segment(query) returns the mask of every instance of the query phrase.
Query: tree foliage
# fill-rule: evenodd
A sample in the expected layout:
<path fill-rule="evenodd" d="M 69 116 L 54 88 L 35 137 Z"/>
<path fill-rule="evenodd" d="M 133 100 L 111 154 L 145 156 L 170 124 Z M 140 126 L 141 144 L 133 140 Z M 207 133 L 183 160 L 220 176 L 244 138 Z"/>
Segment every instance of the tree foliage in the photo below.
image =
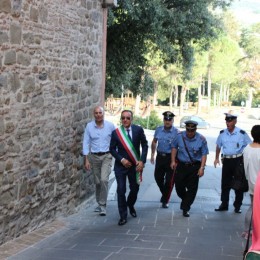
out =
<path fill-rule="evenodd" d="M 191 74 L 192 68 L 194 61 L 194 53 L 193 44 L 197 43 L 200 47 L 204 49 L 208 47 L 209 39 L 216 37 L 217 31 L 221 26 L 221 22 L 214 14 L 212 10 L 218 7 L 223 8 L 229 5 L 232 0 L 141 0 L 118 0 L 118 7 L 109 11 L 108 22 L 107 45 L 107 69 L 106 94 L 119 93 L 122 85 L 131 90 L 134 94 L 138 94 L 142 93 L 144 84 L 141 83 L 145 76 L 148 61 L 146 55 L 149 52 L 155 52 L 160 51 L 161 62 L 165 64 L 175 63 L 177 61 L 181 62 L 183 69 L 183 77 L 188 79 Z"/>
<path fill-rule="evenodd" d="M 240 60 L 240 65 L 242 69 L 241 78 L 242 81 L 247 85 L 255 89 L 256 90 L 260 91 L 260 23 L 256 23 L 258 24 L 255 24 L 249 28 L 244 29 L 242 32 L 241 38 L 240 45 L 243 49 L 245 53 L 244 58 Z"/>

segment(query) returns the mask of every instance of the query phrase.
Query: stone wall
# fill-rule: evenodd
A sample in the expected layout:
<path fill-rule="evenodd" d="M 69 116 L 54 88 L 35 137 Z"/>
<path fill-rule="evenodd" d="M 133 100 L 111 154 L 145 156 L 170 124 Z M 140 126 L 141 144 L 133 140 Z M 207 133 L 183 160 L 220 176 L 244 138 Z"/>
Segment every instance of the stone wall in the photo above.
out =
<path fill-rule="evenodd" d="M 103 13 L 100 0 L 0 0 L 0 7 L 0 244 L 36 228 L 60 215 L 71 213 L 83 200 L 93 194 L 93 180 L 83 169 L 82 165 L 81 148 L 84 128 L 87 122 L 91 119 L 93 107 L 101 101 L 102 67 Z"/>

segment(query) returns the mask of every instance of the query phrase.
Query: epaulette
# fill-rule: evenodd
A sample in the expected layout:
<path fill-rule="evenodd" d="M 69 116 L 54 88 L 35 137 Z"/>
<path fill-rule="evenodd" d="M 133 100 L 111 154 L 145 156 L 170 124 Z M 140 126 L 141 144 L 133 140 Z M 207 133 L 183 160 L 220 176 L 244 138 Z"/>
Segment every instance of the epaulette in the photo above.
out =
<path fill-rule="evenodd" d="M 225 131 L 223 130 L 221 130 L 220 133 L 221 134 Z"/>
<path fill-rule="evenodd" d="M 240 133 L 245 134 L 245 131 L 244 130 L 240 130 Z"/>
<path fill-rule="evenodd" d="M 204 141 L 206 141 L 206 138 L 202 135 L 200 135 L 200 139 Z"/>

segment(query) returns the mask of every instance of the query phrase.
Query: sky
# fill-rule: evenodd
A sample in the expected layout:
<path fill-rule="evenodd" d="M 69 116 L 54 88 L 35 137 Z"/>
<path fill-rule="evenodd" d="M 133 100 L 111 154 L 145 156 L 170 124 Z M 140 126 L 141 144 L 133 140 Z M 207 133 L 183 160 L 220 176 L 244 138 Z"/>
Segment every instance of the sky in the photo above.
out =
<path fill-rule="evenodd" d="M 254 23 L 260 23 L 260 0 L 234 0 L 231 9 L 235 14 L 235 15 L 240 22 L 244 25 L 246 26 L 250 25 Z"/>

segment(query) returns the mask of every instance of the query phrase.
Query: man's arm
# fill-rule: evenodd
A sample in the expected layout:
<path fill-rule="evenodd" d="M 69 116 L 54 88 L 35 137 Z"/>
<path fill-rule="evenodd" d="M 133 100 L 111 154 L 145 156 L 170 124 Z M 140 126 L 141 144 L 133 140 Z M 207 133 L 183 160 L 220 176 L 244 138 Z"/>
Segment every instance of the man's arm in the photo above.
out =
<path fill-rule="evenodd" d="M 200 167 L 198 172 L 198 176 L 201 177 L 204 175 L 205 165 L 206 165 L 207 155 L 203 155 L 201 159 L 201 167 Z"/>
<path fill-rule="evenodd" d="M 144 133 L 144 131 L 142 127 L 140 127 L 140 133 L 139 131 L 140 137 L 140 141 L 142 149 L 141 160 L 145 165 L 146 161 L 148 150 L 148 142 Z"/>
<path fill-rule="evenodd" d="M 171 169 L 175 169 L 177 165 L 176 162 L 177 149 L 173 147 L 171 151 L 171 164 L 170 165 Z"/>
<path fill-rule="evenodd" d="M 88 126 L 90 125 L 87 125 L 84 132 L 83 143 L 83 149 L 84 161 L 84 165 L 86 169 L 86 170 L 90 170 L 91 166 L 87 156 L 88 156 L 88 155 L 90 151 L 90 137 L 89 128 Z"/>
<path fill-rule="evenodd" d="M 155 138 L 153 138 L 151 145 L 151 160 L 150 160 L 153 165 L 154 163 L 155 159 L 154 161 L 155 152 L 157 145 L 157 139 Z"/>
<path fill-rule="evenodd" d="M 219 157 L 221 149 L 217 144 L 216 146 L 216 153 L 214 162 L 214 166 L 216 169 L 216 165 L 219 164 L 220 166 Z"/>

